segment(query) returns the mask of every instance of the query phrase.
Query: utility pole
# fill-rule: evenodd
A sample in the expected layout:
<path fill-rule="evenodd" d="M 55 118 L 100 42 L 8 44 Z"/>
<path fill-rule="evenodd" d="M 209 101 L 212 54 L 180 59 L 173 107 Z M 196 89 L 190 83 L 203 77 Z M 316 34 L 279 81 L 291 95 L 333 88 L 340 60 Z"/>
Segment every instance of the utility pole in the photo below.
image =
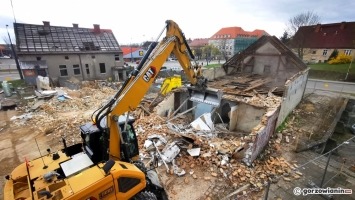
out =
<path fill-rule="evenodd" d="M 24 79 L 22 74 L 20 66 L 18 60 L 17 55 L 12 42 L 8 29 L 8 25 L 6 25 L 6 28 L 8 35 L 11 46 L 12 52 L 13 53 L 16 64 L 16 66 L 20 76 L 21 81 L 22 80 Z"/>

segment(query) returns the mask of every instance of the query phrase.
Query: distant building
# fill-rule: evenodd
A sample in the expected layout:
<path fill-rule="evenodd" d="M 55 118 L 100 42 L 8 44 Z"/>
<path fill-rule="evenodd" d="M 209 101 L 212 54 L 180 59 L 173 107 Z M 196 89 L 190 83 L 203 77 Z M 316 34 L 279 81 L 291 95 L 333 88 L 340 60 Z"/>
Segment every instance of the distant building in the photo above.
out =
<path fill-rule="evenodd" d="M 253 31 L 249 32 L 250 31 L 245 31 L 240 27 L 226 27 L 221 29 L 217 32 L 211 37 L 209 39 L 209 44 L 211 44 L 218 48 L 222 53 L 225 57 L 229 58 L 233 55 L 245 49 L 251 44 L 264 35 L 269 35 L 266 31 L 257 29 Z"/>
<path fill-rule="evenodd" d="M 319 24 L 310 26 L 306 26 L 300 27 L 293 38 L 290 43 L 290 47 L 296 52 L 299 50 L 303 50 L 303 57 L 302 59 L 306 62 L 312 63 L 327 62 L 330 56 L 335 49 L 340 53 L 343 53 L 347 55 L 351 55 L 354 59 L 355 55 L 355 22 L 339 22 L 341 23 L 323 24 Z"/>
<path fill-rule="evenodd" d="M 94 24 L 94 28 L 82 28 L 75 24 L 71 27 L 51 26 L 50 22 L 44 21 L 42 25 L 18 23 L 14 23 L 18 57 L 23 69 L 24 75 L 38 75 L 36 68 L 40 68 L 43 75 L 43 69 L 54 82 L 67 79 L 74 77 L 80 80 L 105 79 L 118 77 L 118 73 L 124 71 L 123 53 L 111 29 L 101 29 L 99 24 Z"/>
<path fill-rule="evenodd" d="M 209 39 L 207 38 L 196 38 L 198 39 L 193 39 L 189 44 L 190 47 L 194 54 L 197 58 L 197 59 L 201 59 L 202 55 L 202 49 L 203 47 L 208 45 L 209 43 Z"/>
<path fill-rule="evenodd" d="M 11 45 L 9 44 L 0 44 L 0 58 L 3 57 L 7 57 L 5 58 L 9 57 L 12 58 L 13 56 L 12 57 L 12 52 Z M 13 43 L 14 47 L 15 49 L 16 47 L 15 43 L 14 45 Z"/>
<path fill-rule="evenodd" d="M 132 47 L 121 47 L 121 48 L 123 52 L 123 58 L 125 62 L 136 62 L 141 60 L 144 56 L 146 52 L 146 50 L 142 48 Z"/>

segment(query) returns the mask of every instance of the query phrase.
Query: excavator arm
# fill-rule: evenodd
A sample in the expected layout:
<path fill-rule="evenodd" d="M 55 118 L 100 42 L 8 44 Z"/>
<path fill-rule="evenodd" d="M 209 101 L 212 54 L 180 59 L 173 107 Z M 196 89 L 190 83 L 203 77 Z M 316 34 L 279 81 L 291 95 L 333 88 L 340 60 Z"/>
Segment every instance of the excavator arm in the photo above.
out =
<path fill-rule="evenodd" d="M 137 108 L 144 96 L 150 88 L 165 62 L 172 52 L 176 56 L 183 70 L 191 84 L 198 92 L 194 93 L 195 94 L 205 92 L 206 88 L 206 79 L 201 74 L 201 70 L 199 66 L 190 64 L 192 59 L 193 61 L 194 57 L 181 30 L 175 22 L 171 20 L 166 20 L 166 35 L 161 42 L 152 43 L 144 58 L 119 90 L 111 101 L 100 110 L 96 116 L 96 123 L 101 130 L 100 123 L 106 116 L 107 124 L 107 130 L 109 133 L 109 152 L 110 156 L 120 160 L 121 156 L 120 145 L 127 143 L 122 135 L 122 131 L 118 125 L 118 117 L 127 112 L 133 111 Z M 220 101 L 220 98 L 216 96 L 216 101 Z M 205 95 L 202 95 L 202 103 Z"/>

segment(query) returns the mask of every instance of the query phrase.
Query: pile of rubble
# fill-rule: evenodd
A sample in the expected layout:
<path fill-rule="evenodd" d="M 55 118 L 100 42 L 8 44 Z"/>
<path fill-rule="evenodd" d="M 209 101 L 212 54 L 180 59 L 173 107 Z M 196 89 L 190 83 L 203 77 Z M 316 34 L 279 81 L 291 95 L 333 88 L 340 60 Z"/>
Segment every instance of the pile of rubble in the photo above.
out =
<path fill-rule="evenodd" d="M 263 189 L 268 181 L 275 182 L 279 176 L 283 176 L 285 181 L 289 181 L 300 178 L 301 172 L 294 171 L 298 164 L 287 162 L 284 158 L 280 156 L 280 145 L 274 138 L 269 144 L 264 156 L 265 160 L 258 160 L 254 162 L 252 167 L 248 167 L 242 162 L 246 149 L 251 141 L 251 136 L 238 137 L 236 136 L 221 134 L 217 127 L 211 136 L 198 134 L 199 131 L 192 129 L 187 125 L 183 126 L 180 124 L 176 125 L 167 123 L 159 116 L 153 114 L 149 117 L 136 120 L 137 131 L 141 153 L 141 158 L 145 158 L 146 163 L 154 162 L 153 157 L 158 158 L 158 166 L 166 172 L 166 176 L 183 178 L 186 184 L 194 180 L 199 179 L 210 182 L 215 179 L 223 181 L 228 187 L 230 192 L 242 186 L 246 185 L 254 190 L 259 191 Z M 196 175 L 198 171 L 203 171 L 205 175 L 201 176 Z M 209 193 L 204 197 L 213 197 L 214 193 Z M 181 126 L 178 129 L 173 126 Z"/>

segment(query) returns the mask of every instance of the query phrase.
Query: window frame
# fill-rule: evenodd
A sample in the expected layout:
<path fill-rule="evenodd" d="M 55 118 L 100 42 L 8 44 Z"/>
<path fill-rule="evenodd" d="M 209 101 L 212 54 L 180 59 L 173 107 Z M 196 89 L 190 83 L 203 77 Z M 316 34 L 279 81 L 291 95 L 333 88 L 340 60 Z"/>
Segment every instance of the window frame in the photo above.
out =
<path fill-rule="evenodd" d="M 68 75 L 68 70 L 66 65 L 59 65 L 59 70 L 61 78 L 62 77 L 68 77 L 69 73 Z M 62 72 L 65 71 L 66 75 L 62 75 Z"/>
<path fill-rule="evenodd" d="M 74 64 L 73 67 L 73 74 L 76 75 L 81 75 L 80 65 L 78 64 Z M 79 70 L 78 72 L 80 73 L 77 73 L 76 71 Z"/>
<path fill-rule="evenodd" d="M 90 72 L 89 64 L 85 64 L 86 74 L 88 74 L 89 76 Z"/>
<path fill-rule="evenodd" d="M 101 74 L 106 74 L 107 70 L 106 69 L 105 63 L 99 63 L 99 69 Z M 102 68 L 103 66 L 104 68 L 104 72 L 101 71 L 103 71 Z"/>
<path fill-rule="evenodd" d="M 328 51 L 328 49 L 324 49 L 322 55 L 325 56 L 327 55 Z"/>

